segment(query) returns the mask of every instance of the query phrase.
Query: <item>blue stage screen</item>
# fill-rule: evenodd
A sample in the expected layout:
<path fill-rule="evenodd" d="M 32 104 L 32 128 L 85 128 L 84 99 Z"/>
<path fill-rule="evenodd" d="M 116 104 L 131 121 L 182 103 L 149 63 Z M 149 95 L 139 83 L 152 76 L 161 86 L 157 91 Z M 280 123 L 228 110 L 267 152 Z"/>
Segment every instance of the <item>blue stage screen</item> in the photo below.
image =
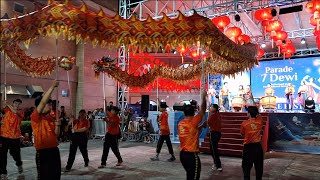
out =
<path fill-rule="evenodd" d="M 265 89 L 268 83 L 271 83 L 275 91 L 275 95 L 277 98 L 277 110 L 285 110 L 286 97 L 285 96 L 285 89 L 288 83 L 292 83 L 295 89 L 295 93 L 294 95 L 295 99 L 294 102 L 295 104 L 293 110 L 302 109 L 302 108 L 297 102 L 297 97 L 298 89 L 303 81 L 305 82 L 309 90 L 307 95 L 313 97 L 316 103 L 320 103 L 320 77 L 319 79 L 320 71 L 320 57 L 311 57 L 309 58 L 302 58 L 300 59 L 286 60 L 268 61 L 260 62 L 259 66 L 256 66 L 251 72 L 252 91 L 254 97 L 263 97 Z"/>

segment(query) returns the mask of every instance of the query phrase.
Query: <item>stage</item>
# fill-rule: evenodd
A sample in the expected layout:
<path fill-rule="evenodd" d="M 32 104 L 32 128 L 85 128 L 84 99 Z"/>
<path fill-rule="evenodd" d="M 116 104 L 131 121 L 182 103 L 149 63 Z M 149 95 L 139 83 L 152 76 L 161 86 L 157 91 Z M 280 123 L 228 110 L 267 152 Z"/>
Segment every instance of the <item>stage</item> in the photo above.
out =
<path fill-rule="evenodd" d="M 262 141 L 264 151 L 294 152 L 297 153 L 320 154 L 320 113 L 279 113 L 277 112 L 273 113 L 263 112 L 262 115 L 264 122 L 264 129 Z M 240 156 L 242 151 L 243 144 L 243 139 L 240 133 L 240 126 L 243 121 L 247 119 L 247 113 L 243 112 L 221 112 L 222 122 L 222 137 L 219 144 L 219 148 L 223 154 Z M 184 119 L 184 114 L 180 111 L 169 111 L 169 124 L 171 135 L 171 140 L 175 143 L 179 143 L 179 138 L 177 132 L 177 126 L 180 121 Z M 199 137 L 202 142 L 201 147 L 201 151 L 204 152 L 209 153 L 209 140 L 207 137 L 209 130 L 207 128 L 202 129 Z M 149 111 L 149 117 L 155 130 L 158 131 L 158 126 L 156 120 L 158 112 L 156 111 Z M 206 120 L 208 113 L 207 113 L 203 120 L 204 121 Z"/>

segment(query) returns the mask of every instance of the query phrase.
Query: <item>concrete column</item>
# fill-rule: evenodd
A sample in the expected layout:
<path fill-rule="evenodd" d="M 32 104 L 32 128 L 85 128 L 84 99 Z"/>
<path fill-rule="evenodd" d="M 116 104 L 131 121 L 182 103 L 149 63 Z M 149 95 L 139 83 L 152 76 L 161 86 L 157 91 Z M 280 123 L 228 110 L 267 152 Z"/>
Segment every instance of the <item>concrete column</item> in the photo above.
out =
<path fill-rule="evenodd" d="M 81 42 L 77 45 L 76 46 L 76 64 L 78 67 L 78 81 L 76 98 L 76 102 L 75 107 L 76 107 L 76 111 L 75 115 L 77 115 L 77 111 L 78 113 L 82 108 L 83 110 L 83 98 L 84 80 L 84 67 L 85 63 L 84 56 L 84 44 L 85 43 Z"/>

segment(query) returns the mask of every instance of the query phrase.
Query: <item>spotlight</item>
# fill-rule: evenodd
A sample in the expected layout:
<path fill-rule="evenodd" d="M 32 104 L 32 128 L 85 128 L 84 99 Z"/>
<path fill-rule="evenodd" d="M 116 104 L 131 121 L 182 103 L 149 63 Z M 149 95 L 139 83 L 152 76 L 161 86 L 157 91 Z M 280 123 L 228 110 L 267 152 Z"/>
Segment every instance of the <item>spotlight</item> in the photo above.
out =
<path fill-rule="evenodd" d="M 239 22 L 241 18 L 240 19 L 240 15 L 236 14 L 235 16 L 235 20 L 238 22 Z"/>
<path fill-rule="evenodd" d="M 203 52 L 200 54 L 205 55 L 205 51 L 201 51 Z"/>
<path fill-rule="evenodd" d="M 305 112 L 314 112 L 315 108 L 315 102 L 312 97 L 309 96 L 305 101 L 305 108 L 304 106 Z"/>
<path fill-rule="evenodd" d="M 277 14 L 277 10 L 276 9 L 273 9 L 271 10 L 271 14 L 274 18 Z"/>
<path fill-rule="evenodd" d="M 305 38 L 302 38 L 301 40 L 301 44 L 305 44 L 306 42 Z"/>
<path fill-rule="evenodd" d="M 266 46 L 266 44 L 264 42 L 262 45 L 261 43 L 261 48 L 265 48 Z"/>

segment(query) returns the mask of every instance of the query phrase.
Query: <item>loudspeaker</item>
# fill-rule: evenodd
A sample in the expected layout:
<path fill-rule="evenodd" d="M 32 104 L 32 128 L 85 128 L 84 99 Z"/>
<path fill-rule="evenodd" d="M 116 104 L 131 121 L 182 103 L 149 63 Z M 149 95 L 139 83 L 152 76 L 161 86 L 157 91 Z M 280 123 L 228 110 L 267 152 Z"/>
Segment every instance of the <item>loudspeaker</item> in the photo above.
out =
<path fill-rule="evenodd" d="M 148 116 L 148 112 L 150 107 L 149 102 L 150 104 L 149 99 L 149 95 L 142 95 L 141 98 L 141 113 L 144 115 Z"/>
<path fill-rule="evenodd" d="M 30 93 L 32 98 L 35 98 L 42 95 L 43 94 L 43 90 L 41 86 L 27 86 L 27 89 Z"/>
<path fill-rule="evenodd" d="M 20 14 L 24 14 L 25 8 L 24 10 L 24 5 L 14 2 L 14 11 L 20 13 Z"/>
<path fill-rule="evenodd" d="M 279 13 L 280 15 L 283 14 L 291 13 L 295 12 L 299 12 L 303 10 L 303 6 L 301 5 L 297 5 L 299 6 L 294 6 L 280 9 Z"/>

